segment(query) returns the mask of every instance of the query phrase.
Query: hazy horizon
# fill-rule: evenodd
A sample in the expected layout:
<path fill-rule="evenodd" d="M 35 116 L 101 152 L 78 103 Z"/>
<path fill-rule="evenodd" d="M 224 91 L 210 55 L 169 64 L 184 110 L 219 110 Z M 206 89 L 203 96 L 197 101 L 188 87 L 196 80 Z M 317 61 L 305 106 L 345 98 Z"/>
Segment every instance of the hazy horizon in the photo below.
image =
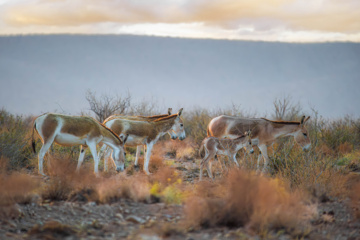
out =
<path fill-rule="evenodd" d="M 360 117 L 360 109 L 355 105 L 360 99 L 358 92 L 360 84 L 360 43 L 288 43 L 220 40 L 152 37 L 125 35 L 23 35 L 0 37 L 0 82 L 2 86 L 0 92 L 1 106 L 12 113 L 37 115 L 42 113 L 55 111 L 76 114 L 89 109 L 85 94 L 88 89 L 96 92 L 98 97 L 102 94 L 113 95 L 123 95 L 129 91 L 135 102 L 155 100 L 165 112 L 168 107 L 176 109 L 184 106 L 184 112 L 195 107 L 201 107 L 210 109 L 230 107 L 232 103 L 239 105 L 243 111 L 254 113 L 258 116 L 269 116 L 273 111 L 273 100 L 289 96 L 294 104 L 299 103 L 309 115 L 312 107 L 325 117 L 335 118 L 347 115 Z"/>

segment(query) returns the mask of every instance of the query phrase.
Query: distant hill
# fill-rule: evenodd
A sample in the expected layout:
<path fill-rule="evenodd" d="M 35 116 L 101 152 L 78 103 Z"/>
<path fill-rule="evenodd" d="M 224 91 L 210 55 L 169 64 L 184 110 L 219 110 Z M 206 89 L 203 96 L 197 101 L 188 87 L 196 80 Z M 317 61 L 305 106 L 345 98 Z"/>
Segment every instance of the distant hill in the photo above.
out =
<path fill-rule="evenodd" d="M 295 102 L 299 101 L 305 107 L 312 106 L 325 116 L 334 117 L 346 114 L 354 114 L 360 117 L 360 109 L 357 105 L 360 101 L 360 44 L 352 43 L 321 43 L 307 44 L 191 39 L 169 38 L 117 35 L 26 35 L 22 36 L 0 36 L 0 106 L 15 113 L 37 114 L 62 108 L 65 112 L 78 113 L 88 107 L 84 94 L 87 89 L 106 94 L 123 94 L 128 90 L 135 99 L 155 97 L 165 108 L 182 106 L 189 108 L 194 106 L 215 107 L 228 105 L 232 102 L 239 104 L 246 110 L 258 112 L 260 115 L 272 112 L 272 102 L 275 97 L 290 95 Z"/>

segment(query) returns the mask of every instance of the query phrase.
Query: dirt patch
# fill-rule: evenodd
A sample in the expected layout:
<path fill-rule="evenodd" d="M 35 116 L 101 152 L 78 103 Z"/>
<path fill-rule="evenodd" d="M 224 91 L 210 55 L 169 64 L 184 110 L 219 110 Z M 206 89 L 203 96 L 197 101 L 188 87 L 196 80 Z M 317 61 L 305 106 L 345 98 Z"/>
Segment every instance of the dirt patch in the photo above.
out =
<path fill-rule="evenodd" d="M 0 208 L 0 239 L 176 239 L 266 239 L 289 239 L 300 238 L 280 225 L 270 230 L 255 231 L 252 226 L 245 224 L 202 224 L 201 227 L 195 225 L 187 225 L 185 204 L 176 204 L 166 201 L 165 197 L 181 198 L 191 191 L 196 191 L 198 195 L 205 196 L 215 202 L 206 205 L 228 204 L 220 201 L 229 198 L 237 198 L 249 191 L 244 188 L 244 192 L 233 192 L 232 196 L 224 190 L 216 191 L 216 187 L 224 182 L 211 182 L 205 177 L 206 181 L 198 182 L 199 173 L 195 160 L 188 161 L 172 161 L 172 165 L 167 167 L 159 174 L 154 174 L 149 177 L 138 172 L 134 173 L 131 177 L 136 177 L 138 186 L 142 184 L 143 188 L 140 192 L 133 192 L 135 182 L 130 178 L 104 175 L 103 179 L 94 181 L 88 185 L 78 179 L 77 186 L 71 185 L 73 189 L 65 200 L 29 195 L 38 182 L 34 185 L 30 184 L 26 193 L 26 201 L 18 203 L 9 201 Z M 302 230 L 300 237 L 306 239 L 360 239 L 360 221 L 354 209 L 358 208 L 359 198 L 357 194 L 351 199 L 340 200 L 331 198 L 317 204 L 314 208 L 313 216 L 309 222 L 309 228 Z M 278 192 L 284 191 L 272 180 L 258 180 L 249 176 L 243 182 L 243 186 L 249 188 L 253 185 L 258 188 L 266 184 L 270 184 L 266 189 L 275 186 Z M 228 186 L 232 188 L 242 179 L 230 174 Z M 204 206 L 194 204 L 191 211 L 196 216 Z M 144 196 L 147 185 L 158 195 Z M 115 192 L 118 186 L 126 186 L 126 192 Z M 52 185 L 52 179 L 42 180 L 42 185 Z M 18 199 L 21 194 L 10 192 Z M 293 203 L 289 201 L 286 207 L 290 209 Z M 178 195 L 180 186 L 182 195 Z M 286 197 L 280 201 L 288 201 Z M 259 193 L 262 198 L 267 198 Z M 276 203 L 271 208 L 276 208 Z M 222 194 L 227 197 L 221 198 Z"/>

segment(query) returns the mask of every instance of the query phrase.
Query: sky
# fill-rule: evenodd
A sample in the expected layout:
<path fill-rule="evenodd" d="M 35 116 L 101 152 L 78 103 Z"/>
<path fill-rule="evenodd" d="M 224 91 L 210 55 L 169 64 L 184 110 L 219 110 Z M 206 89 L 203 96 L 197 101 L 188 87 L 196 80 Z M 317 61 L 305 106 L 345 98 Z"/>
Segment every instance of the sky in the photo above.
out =
<path fill-rule="evenodd" d="M 360 101 L 360 43 L 293 43 L 174 38 L 164 37 L 151 37 L 128 35 L 35 35 L 33 36 L 22 36 L 0 37 L 0 106 L 13 113 L 37 115 L 47 112 L 58 112 L 78 115 L 82 111 L 86 112 L 90 108 L 84 96 L 88 89 L 95 92 L 97 96 L 106 95 L 113 96 L 131 94 L 133 103 L 154 101 L 160 112 L 166 112 L 168 107 L 175 109 L 184 108 L 184 113 L 197 107 L 209 109 L 229 108 L 233 103 L 246 113 L 256 113 L 257 117 L 270 117 L 273 112 L 273 100 L 290 96 L 293 104 L 299 103 L 307 114 L 314 114 L 312 108 L 325 118 L 336 118 L 348 115 L 360 118 L 360 109 L 358 105 Z"/>
<path fill-rule="evenodd" d="M 226 107 L 234 103 L 251 112 L 258 112 L 258 117 L 270 114 L 274 99 L 290 95 L 294 103 L 298 102 L 309 111 L 312 107 L 325 117 L 339 117 L 349 115 L 360 116 L 360 109 L 355 103 L 359 102 L 360 76 L 360 0 L 354 0 L 151 0 L 0 0 L 0 107 L 4 107 L 14 113 L 35 114 L 51 111 L 62 111 L 73 114 L 86 109 L 85 91 L 89 89 L 101 94 L 122 94 L 128 90 L 136 100 L 156 98 L 166 112 L 167 107 Z"/>
<path fill-rule="evenodd" d="M 84 34 L 129 34 L 159 36 L 191 38 L 271 41 L 292 42 L 314 42 L 343 41 L 360 42 L 360 0 L 313 0 L 309 1 L 299 0 L 162 0 L 23 0 L 0 0 L 0 35 L 25 34 L 50 34 L 61 33 Z"/>

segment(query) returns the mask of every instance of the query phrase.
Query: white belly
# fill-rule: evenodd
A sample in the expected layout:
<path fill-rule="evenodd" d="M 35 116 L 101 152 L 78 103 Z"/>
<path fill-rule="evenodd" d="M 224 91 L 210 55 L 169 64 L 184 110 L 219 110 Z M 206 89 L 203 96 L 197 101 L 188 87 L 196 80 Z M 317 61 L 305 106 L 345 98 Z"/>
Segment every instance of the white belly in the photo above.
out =
<path fill-rule="evenodd" d="M 146 137 L 141 137 L 133 135 L 129 135 L 126 141 L 125 145 L 128 146 L 133 146 L 144 145 L 146 142 Z"/>
<path fill-rule="evenodd" d="M 86 138 L 82 137 L 78 137 L 70 134 L 62 133 L 60 134 L 58 134 L 55 138 L 55 142 L 61 145 L 66 145 L 70 146 L 75 145 L 85 145 L 86 143 Z"/>

